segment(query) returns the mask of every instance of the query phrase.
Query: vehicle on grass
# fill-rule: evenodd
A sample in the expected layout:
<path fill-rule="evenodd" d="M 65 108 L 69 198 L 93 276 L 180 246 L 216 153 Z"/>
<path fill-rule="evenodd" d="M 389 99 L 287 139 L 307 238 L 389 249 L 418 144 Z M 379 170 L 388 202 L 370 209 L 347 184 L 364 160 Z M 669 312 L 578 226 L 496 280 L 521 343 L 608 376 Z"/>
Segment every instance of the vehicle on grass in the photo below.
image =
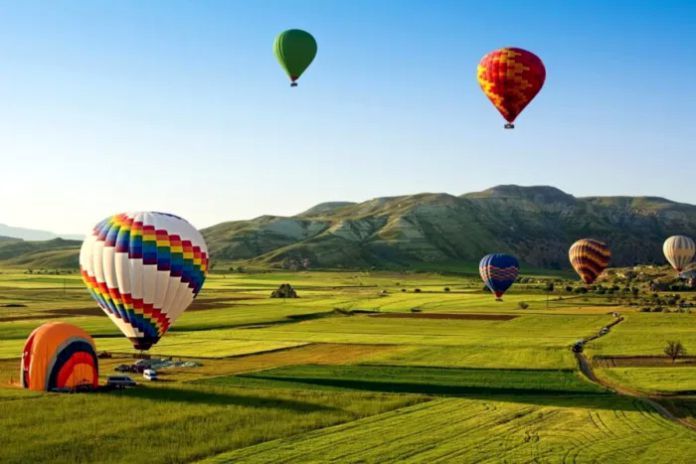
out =
<path fill-rule="evenodd" d="M 125 364 L 121 364 L 114 368 L 115 371 L 118 372 L 134 372 L 134 369 L 132 365 Z"/>
<path fill-rule="evenodd" d="M 604 327 L 600 330 L 599 335 L 601 336 L 605 335 L 609 333 L 610 329 L 609 327 Z"/>
<path fill-rule="evenodd" d="M 152 361 L 149 359 L 141 359 L 137 361 L 132 365 L 133 370 L 131 372 L 142 373 L 147 369 L 150 369 L 152 365 Z"/>
<path fill-rule="evenodd" d="M 129 387 L 133 387 L 137 385 L 135 381 L 131 377 L 123 375 L 124 376 L 109 376 L 107 379 L 106 385 L 108 388 L 119 389 L 123 389 Z"/>
<path fill-rule="evenodd" d="M 151 369 L 145 369 L 143 372 L 143 378 L 150 381 L 156 381 L 158 378 L 157 372 L 155 370 Z"/>
<path fill-rule="evenodd" d="M 586 342 L 586 340 L 582 339 L 583 340 L 579 340 L 572 345 L 572 351 L 575 353 L 582 353 L 583 351 L 584 345 Z"/>

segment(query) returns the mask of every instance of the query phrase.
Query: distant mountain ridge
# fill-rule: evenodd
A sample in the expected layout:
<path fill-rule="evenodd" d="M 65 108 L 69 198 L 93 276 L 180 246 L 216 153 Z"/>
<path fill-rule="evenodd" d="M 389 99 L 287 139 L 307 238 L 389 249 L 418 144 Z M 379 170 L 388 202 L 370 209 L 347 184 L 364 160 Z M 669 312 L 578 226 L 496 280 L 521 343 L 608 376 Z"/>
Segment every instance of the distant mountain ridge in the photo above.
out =
<path fill-rule="evenodd" d="M 452 266 L 477 263 L 483 255 L 492 252 L 505 252 L 515 254 L 523 264 L 539 268 L 564 269 L 569 267 L 567 252 L 570 245 L 579 238 L 590 237 L 607 242 L 612 250 L 611 266 L 625 266 L 640 263 L 664 263 L 662 244 L 666 237 L 676 234 L 696 236 L 696 206 L 656 197 L 575 197 L 554 187 L 502 185 L 487 190 L 455 196 L 443 193 L 433 193 L 377 198 L 360 203 L 344 202 L 321 203 L 295 216 L 286 217 L 265 215 L 251 220 L 226 222 L 201 230 L 209 246 L 212 262 L 229 262 L 285 267 L 338 268 L 392 268 Z M 37 261 L 47 268 L 52 262 L 76 265 L 80 242 L 60 241 L 18 243 L 14 240 L 0 240 L 0 262 L 28 265 Z"/>
<path fill-rule="evenodd" d="M 223 223 L 203 230 L 214 260 L 240 260 L 273 265 L 308 263 L 313 267 L 400 267 L 426 263 L 475 263 L 485 254 L 493 251 L 513 253 L 525 264 L 545 268 L 568 268 L 567 249 L 578 238 L 592 237 L 608 242 L 613 252 L 612 265 L 631 265 L 635 263 L 663 263 L 661 244 L 667 236 L 675 234 L 696 235 L 696 206 L 680 203 L 657 197 L 593 197 L 577 198 L 554 187 L 544 186 L 525 187 L 513 185 L 501 185 L 487 190 L 455 196 L 442 193 L 434 193 L 378 198 L 360 203 L 339 202 L 323 203 L 293 217 L 263 216 L 252 220 Z"/>
<path fill-rule="evenodd" d="M 8 238 L 15 238 L 32 241 L 53 240 L 51 239 L 60 238 L 70 240 L 72 239 L 77 240 L 83 240 L 82 236 L 75 234 L 58 234 L 48 231 L 17 227 L 10 226 L 0 223 L 0 236 Z"/>

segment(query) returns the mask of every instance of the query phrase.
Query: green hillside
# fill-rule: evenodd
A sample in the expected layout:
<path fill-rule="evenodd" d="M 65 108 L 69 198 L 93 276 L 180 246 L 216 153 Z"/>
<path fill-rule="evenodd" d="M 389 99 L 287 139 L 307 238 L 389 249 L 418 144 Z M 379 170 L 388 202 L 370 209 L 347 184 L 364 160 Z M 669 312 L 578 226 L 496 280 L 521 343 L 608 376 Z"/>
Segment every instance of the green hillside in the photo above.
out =
<path fill-rule="evenodd" d="M 608 242 L 613 252 L 612 266 L 627 266 L 639 263 L 664 263 L 661 246 L 667 236 L 675 234 L 696 235 L 696 206 L 678 203 L 655 197 L 595 197 L 577 198 L 552 187 L 524 187 L 508 185 L 459 196 L 434 193 L 378 198 L 361 203 L 339 202 L 322 203 L 298 215 L 289 217 L 263 216 L 250 220 L 221 223 L 203 230 L 214 263 L 227 262 L 249 265 L 291 268 L 412 268 L 436 270 L 472 268 L 485 253 L 506 252 L 515 254 L 529 268 L 568 269 L 567 249 L 577 238 L 592 237 Z M 58 239 L 42 242 L 9 239 L 0 241 L 0 262 L 30 267 L 76 267 L 79 242 Z"/>
<path fill-rule="evenodd" d="M 30 268 L 74 268 L 78 267 L 78 257 L 80 241 L 72 240 L 56 239 L 44 241 L 26 241 L 19 239 L 2 238 L 0 241 L 0 262 L 6 265 L 13 266 L 20 266 Z"/>
<path fill-rule="evenodd" d="M 476 263 L 483 254 L 495 251 L 515 253 L 526 265 L 542 268 L 567 268 L 567 248 L 577 239 L 591 236 L 608 242 L 614 254 L 613 265 L 663 262 L 661 245 L 666 236 L 679 233 L 693 235 L 696 231 L 696 206 L 677 203 L 656 197 L 597 197 L 577 198 L 551 187 L 498 186 L 485 191 L 457 196 L 445 194 L 425 194 L 380 198 L 357 204 L 345 203 L 322 204 L 294 217 L 263 216 L 252 220 L 224 223 L 202 230 L 216 260 L 249 260 L 253 263 L 277 265 L 288 267 L 385 267 L 451 265 L 455 263 Z"/>

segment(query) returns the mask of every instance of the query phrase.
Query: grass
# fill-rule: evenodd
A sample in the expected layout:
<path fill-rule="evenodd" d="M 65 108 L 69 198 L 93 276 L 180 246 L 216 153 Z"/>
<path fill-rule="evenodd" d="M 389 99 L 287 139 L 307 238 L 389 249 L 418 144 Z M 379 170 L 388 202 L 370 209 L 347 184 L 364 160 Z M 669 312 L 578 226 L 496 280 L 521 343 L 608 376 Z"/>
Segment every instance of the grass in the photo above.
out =
<path fill-rule="evenodd" d="M 554 404 L 537 404 L 520 401 L 493 401 L 480 399 L 444 398 L 403 408 L 336 426 L 295 435 L 222 454 L 204 462 L 211 463 L 229 463 L 248 462 L 259 463 L 352 462 L 413 463 L 480 462 L 484 463 L 599 462 L 632 464 L 638 462 L 695 462 L 696 454 L 692 432 L 663 419 L 654 411 L 646 409 L 640 402 L 624 399 L 596 397 L 561 401 Z"/>
<path fill-rule="evenodd" d="M 696 353 L 696 314 L 666 313 L 646 313 L 632 312 L 625 315 L 625 320 L 613 329 L 609 335 L 590 343 L 587 348 L 592 355 L 661 355 L 668 340 L 680 340 L 688 350 L 692 348 Z"/>
<path fill-rule="evenodd" d="M 239 448 L 276 438 L 353 420 L 418 402 L 417 397 L 354 392 L 349 393 L 307 392 L 280 390 L 251 391 L 243 389 L 223 388 L 199 385 L 167 385 L 106 394 L 78 395 L 48 394 L 23 398 L 0 398 L 3 413 L 0 417 L 0 430 L 13 430 L 18 433 L 0 433 L 0 445 L 3 463 L 50 462 L 59 456 L 61 462 L 188 462 L 230 449 Z"/>
<path fill-rule="evenodd" d="M 620 367 L 597 369 L 597 374 L 613 383 L 623 385 L 628 385 L 639 390 L 646 392 L 666 393 L 681 392 L 696 392 L 696 367 L 668 367 Z"/>
<path fill-rule="evenodd" d="M 201 367 L 161 370 L 162 381 L 125 392 L 84 395 L 41 394 L 13 388 L 9 383 L 17 381 L 20 352 L 27 335 L 43 321 L 62 320 L 79 325 L 94 334 L 98 350 L 132 354 L 131 346 L 89 297 L 77 275 L 27 275 L 22 270 L 0 269 L 0 429 L 17 432 L 0 434 L 1 462 L 190 462 L 206 458 L 221 462 L 562 462 L 664 462 L 664 450 L 669 448 L 671 461 L 696 461 L 696 442 L 689 431 L 660 417 L 641 403 L 607 393 L 580 377 L 569 346 L 578 339 L 590 336 L 614 319 L 606 313 L 619 309 L 627 318 L 608 335 L 587 344 L 588 354 L 660 354 L 666 339 L 681 339 L 688 349 L 696 343 L 695 315 L 638 313 L 597 296 L 554 295 L 546 307 L 546 295 L 535 285 L 516 285 L 501 304 L 482 291 L 479 279 L 463 275 L 386 272 L 261 272 L 253 274 L 212 274 L 194 306 L 181 317 L 152 353 L 197 359 Z M 693 367 L 604 369 L 598 373 L 635 388 L 665 391 L 690 389 Z M 510 320 L 394 319 L 374 317 L 349 311 L 409 312 L 416 307 L 423 313 L 502 314 L 518 316 Z M 284 281 L 293 284 L 301 298 L 275 301 L 267 296 Z M 129 358 L 125 354 L 100 361 L 102 379 Z M 674 399 L 673 408 L 688 418 L 696 414 L 696 406 L 686 399 Z M 517 309 L 521 300 L 531 304 L 528 310 Z"/>
<path fill-rule="evenodd" d="M 302 365 L 272 369 L 238 376 L 219 377 L 202 381 L 207 384 L 264 387 L 288 386 L 294 388 L 323 388 L 446 395 L 475 395 L 532 394 L 554 395 L 563 394 L 604 394 L 604 390 L 581 378 L 574 370 L 554 370 L 468 369 L 371 365 L 340 365 L 336 366 Z"/>

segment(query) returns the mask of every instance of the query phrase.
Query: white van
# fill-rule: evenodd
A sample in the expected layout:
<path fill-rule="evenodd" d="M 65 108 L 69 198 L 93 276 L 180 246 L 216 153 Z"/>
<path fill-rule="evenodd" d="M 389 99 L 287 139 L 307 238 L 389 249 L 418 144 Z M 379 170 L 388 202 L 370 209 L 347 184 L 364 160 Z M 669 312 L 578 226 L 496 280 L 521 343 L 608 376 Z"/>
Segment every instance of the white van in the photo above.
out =
<path fill-rule="evenodd" d="M 146 380 L 153 381 L 157 380 L 157 373 L 155 370 L 151 369 L 145 369 L 143 372 L 143 376 Z"/>

